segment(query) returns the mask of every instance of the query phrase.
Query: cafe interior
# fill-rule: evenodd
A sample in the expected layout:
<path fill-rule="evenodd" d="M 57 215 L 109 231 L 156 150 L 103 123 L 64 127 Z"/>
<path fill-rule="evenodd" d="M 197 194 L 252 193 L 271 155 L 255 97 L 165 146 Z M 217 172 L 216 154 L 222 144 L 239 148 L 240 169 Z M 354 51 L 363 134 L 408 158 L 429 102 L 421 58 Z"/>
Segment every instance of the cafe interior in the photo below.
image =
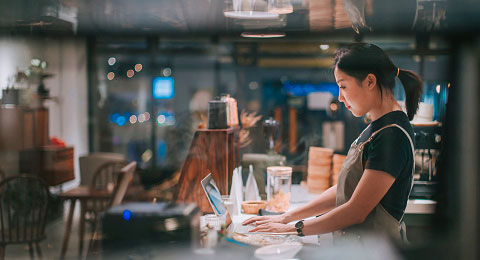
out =
<path fill-rule="evenodd" d="M 480 2 L 473 0 L 155 0 L 130 1 L 123 0 L 0 0 L 0 259 L 194 259 L 388 259 L 480 259 L 480 199 L 479 148 Z M 373 43 L 384 50 L 398 68 L 412 70 L 423 78 L 423 88 L 417 113 L 411 122 L 414 139 L 414 170 L 412 186 L 403 218 L 407 236 L 401 244 L 380 232 L 373 232 L 357 241 L 336 242 L 332 233 L 302 236 L 297 232 L 249 232 L 251 227 L 241 223 L 250 217 L 282 214 L 309 203 L 338 182 L 350 146 L 371 122 L 368 115 L 356 118 L 341 99 L 334 73 L 334 55 L 338 49 L 356 42 Z M 404 108 L 406 99 L 400 80 L 396 79 L 393 95 Z"/>

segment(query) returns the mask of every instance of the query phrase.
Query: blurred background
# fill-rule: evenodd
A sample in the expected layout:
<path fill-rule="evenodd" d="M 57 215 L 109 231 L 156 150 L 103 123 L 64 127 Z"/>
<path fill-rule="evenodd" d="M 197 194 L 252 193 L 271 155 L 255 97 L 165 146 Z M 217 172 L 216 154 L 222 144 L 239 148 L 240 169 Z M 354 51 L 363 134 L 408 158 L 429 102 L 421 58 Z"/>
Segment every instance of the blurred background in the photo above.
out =
<path fill-rule="evenodd" d="M 176 179 L 188 154 L 196 129 L 208 119 L 208 102 L 226 93 L 237 99 L 239 114 L 242 110 L 262 116 L 256 125 L 250 126 L 247 140 L 239 149 L 239 156 L 258 153 L 283 155 L 286 165 L 293 166 L 293 183 L 300 183 L 307 175 L 308 147 L 313 146 L 329 147 L 339 154 L 346 154 L 350 145 L 369 122 L 367 118 L 356 118 L 338 102 L 338 89 L 333 74 L 333 55 L 338 48 L 349 43 L 362 41 L 375 44 L 385 50 L 397 67 L 418 72 L 424 80 L 423 105 L 431 110 L 430 119 L 416 121 L 416 187 L 411 197 L 435 202 L 434 212 L 407 215 L 412 246 L 400 249 L 403 258 L 478 259 L 480 239 L 479 104 L 480 2 L 472 0 L 404 0 L 159 0 L 128 1 L 124 0 L 30 0 L 14 1 L 0 0 L 0 84 L 2 104 L 0 116 L 0 166 L 7 176 L 44 167 L 31 161 L 32 148 L 56 144 L 65 149 L 56 152 L 67 154 L 71 168 L 69 177 L 51 177 L 50 190 L 56 193 L 87 183 L 89 177 L 83 177 L 81 156 L 101 154 L 136 162 L 141 184 L 146 190 Z M 269 117 L 280 125 L 273 150 L 266 139 L 265 122 Z M 394 94 L 397 100 L 405 100 L 402 84 L 397 80 Z M 162 199 L 169 200 L 173 195 L 167 192 Z"/>

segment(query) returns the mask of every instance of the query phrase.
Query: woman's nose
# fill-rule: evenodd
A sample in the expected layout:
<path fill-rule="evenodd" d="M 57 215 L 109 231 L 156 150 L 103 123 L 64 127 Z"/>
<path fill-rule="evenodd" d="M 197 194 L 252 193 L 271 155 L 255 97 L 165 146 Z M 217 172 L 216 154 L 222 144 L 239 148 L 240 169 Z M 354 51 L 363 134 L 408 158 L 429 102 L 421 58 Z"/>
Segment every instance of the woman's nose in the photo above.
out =
<path fill-rule="evenodd" d="M 344 103 L 345 100 L 341 90 L 340 89 L 339 94 L 338 100 L 343 103 Z"/>

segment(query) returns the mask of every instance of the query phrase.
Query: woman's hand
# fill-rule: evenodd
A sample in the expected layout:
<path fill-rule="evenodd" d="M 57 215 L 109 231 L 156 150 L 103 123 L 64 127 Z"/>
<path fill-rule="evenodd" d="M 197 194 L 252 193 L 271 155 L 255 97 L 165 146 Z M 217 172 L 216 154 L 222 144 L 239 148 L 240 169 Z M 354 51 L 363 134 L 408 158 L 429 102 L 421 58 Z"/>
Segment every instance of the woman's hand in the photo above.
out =
<path fill-rule="evenodd" d="M 293 224 L 272 223 L 271 223 L 267 223 L 258 226 L 248 232 L 277 232 L 281 233 L 286 232 L 292 232 L 296 231 L 296 230 Z"/>
<path fill-rule="evenodd" d="M 284 224 L 288 223 L 285 218 L 284 214 L 280 215 L 276 215 L 262 216 L 258 216 L 250 218 L 246 220 L 241 224 L 243 225 L 247 225 L 253 223 L 255 223 L 257 226 L 260 225 L 268 223 L 280 223 Z"/>

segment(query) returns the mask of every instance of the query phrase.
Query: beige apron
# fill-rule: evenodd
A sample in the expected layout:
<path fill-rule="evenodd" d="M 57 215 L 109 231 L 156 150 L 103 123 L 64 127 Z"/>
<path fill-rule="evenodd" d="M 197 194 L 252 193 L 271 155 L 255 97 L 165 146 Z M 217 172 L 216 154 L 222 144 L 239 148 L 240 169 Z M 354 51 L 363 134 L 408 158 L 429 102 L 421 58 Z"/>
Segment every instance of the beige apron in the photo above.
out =
<path fill-rule="evenodd" d="M 352 144 L 349 150 L 340 172 L 337 184 L 336 203 L 337 207 L 347 202 L 351 197 L 364 172 L 363 158 L 362 157 L 365 145 L 372 141 L 373 137 L 377 135 L 382 130 L 389 127 L 397 127 L 403 131 L 410 141 L 413 155 L 413 161 L 415 153 L 413 142 L 408 132 L 397 124 L 390 124 L 374 132 L 369 139 L 362 143 L 358 144 L 359 139 L 368 127 L 362 133 Z M 399 242 L 407 243 L 405 229 L 405 225 L 403 221 L 403 214 L 400 222 L 387 212 L 382 205 L 379 203 L 366 218 L 364 222 L 351 226 L 339 231 L 335 231 L 333 235 L 336 242 L 342 240 L 361 240 L 363 236 L 373 232 L 378 233 L 386 233 Z M 413 163 L 412 174 L 413 176 L 415 163 Z M 393 146 L 387 149 L 395 149 Z M 411 191 L 410 186 L 409 196 Z M 413 178 L 412 185 L 413 187 Z"/>

